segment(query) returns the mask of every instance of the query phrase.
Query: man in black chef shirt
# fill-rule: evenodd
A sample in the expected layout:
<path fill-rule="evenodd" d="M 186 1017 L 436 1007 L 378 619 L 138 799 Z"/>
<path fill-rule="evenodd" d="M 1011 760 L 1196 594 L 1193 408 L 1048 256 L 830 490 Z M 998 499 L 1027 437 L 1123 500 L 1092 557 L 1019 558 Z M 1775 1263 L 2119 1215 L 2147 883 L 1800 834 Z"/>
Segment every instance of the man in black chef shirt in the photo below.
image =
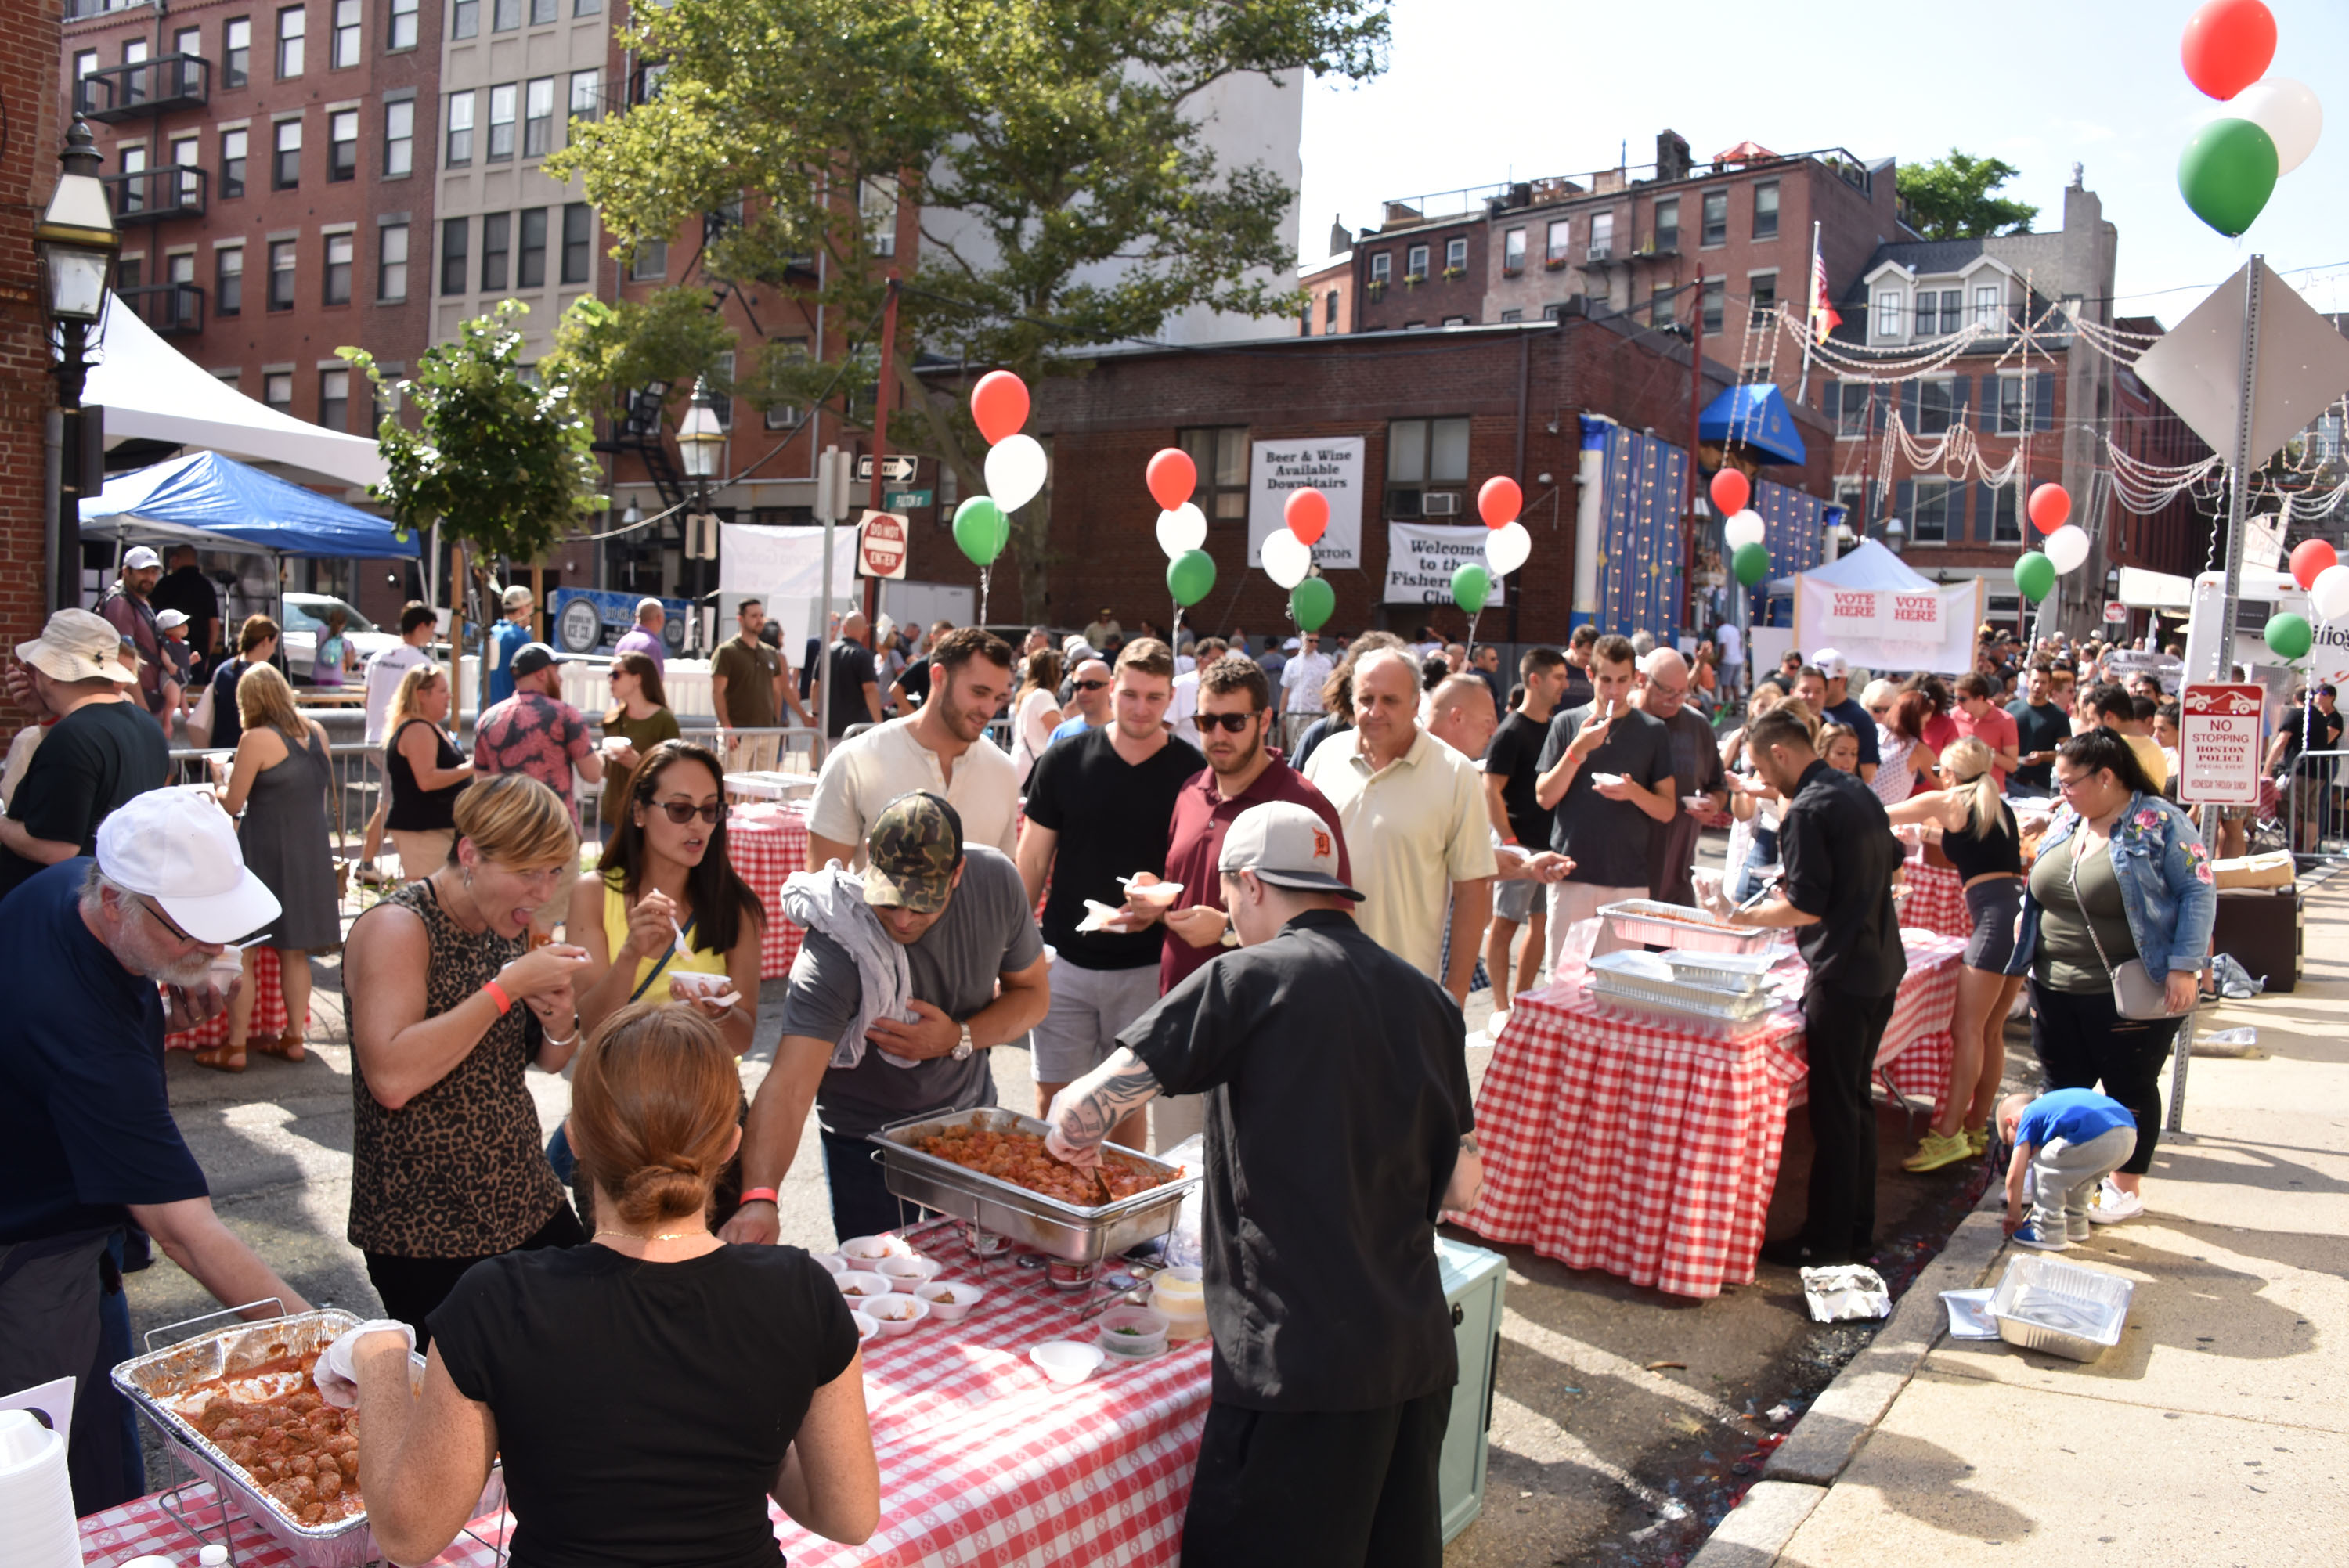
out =
<path fill-rule="evenodd" d="M 1195 972 L 1123 1032 L 1111 1058 L 1054 1099 L 1049 1148 L 1075 1163 L 1092 1163 L 1108 1129 L 1159 1094 L 1206 1093 L 1206 1299 L 1213 1339 L 1212 1400 L 1185 1526 L 1185 1568 L 1313 1563 L 1437 1565 L 1442 1555 L 1437 1464 L 1458 1363 L 1433 1244 L 1438 1212 L 1473 1207 L 1481 1186 L 1461 1014 L 1442 987 L 1361 933 L 1349 911 L 1361 895 L 1339 880 L 1336 834 L 1308 808 L 1278 800 L 1250 807 L 1230 824 L 1218 860 L 1224 898 L 1243 946 Z"/>
<path fill-rule="evenodd" d="M 1874 1060 L 1906 967 L 1890 882 L 1904 853 L 1871 787 L 1820 760 L 1803 718 L 1785 707 L 1765 713 L 1748 727 L 1746 747 L 1759 774 L 1785 798 L 1778 840 L 1784 873 L 1780 894 L 1757 908 L 1729 916 L 1735 924 L 1792 928 L 1808 970 L 1803 999 L 1809 1073 L 1808 1108 L 1815 1145 L 1806 1222 L 1795 1235 L 1762 1247 L 1762 1261 L 1795 1268 L 1867 1260 L 1873 1248 L 1878 1131 L 1869 1088 Z"/>

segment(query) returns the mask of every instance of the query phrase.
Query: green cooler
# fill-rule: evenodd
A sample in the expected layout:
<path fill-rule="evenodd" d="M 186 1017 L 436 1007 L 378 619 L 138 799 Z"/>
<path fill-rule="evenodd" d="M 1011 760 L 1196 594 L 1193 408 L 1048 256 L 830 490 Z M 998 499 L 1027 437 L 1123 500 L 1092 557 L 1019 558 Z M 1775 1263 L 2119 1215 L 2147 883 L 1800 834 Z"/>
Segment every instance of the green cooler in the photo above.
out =
<path fill-rule="evenodd" d="M 1483 1504 L 1487 1466 L 1487 1435 L 1492 1411 L 1506 1266 L 1501 1254 L 1437 1237 L 1437 1255 L 1458 1349 L 1459 1372 L 1440 1460 L 1440 1488 L 1444 1540 L 1448 1543 L 1479 1516 Z"/>

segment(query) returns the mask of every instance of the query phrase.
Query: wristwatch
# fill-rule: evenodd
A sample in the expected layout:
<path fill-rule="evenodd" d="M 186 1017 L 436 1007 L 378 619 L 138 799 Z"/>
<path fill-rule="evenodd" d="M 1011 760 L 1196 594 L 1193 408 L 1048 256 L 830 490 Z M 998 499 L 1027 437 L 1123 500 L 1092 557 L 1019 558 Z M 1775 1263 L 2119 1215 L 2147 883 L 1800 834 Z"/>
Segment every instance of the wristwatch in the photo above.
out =
<path fill-rule="evenodd" d="M 950 1054 L 952 1060 L 960 1061 L 968 1059 L 976 1048 L 969 1024 L 966 1021 L 959 1025 L 959 1040 Z"/>

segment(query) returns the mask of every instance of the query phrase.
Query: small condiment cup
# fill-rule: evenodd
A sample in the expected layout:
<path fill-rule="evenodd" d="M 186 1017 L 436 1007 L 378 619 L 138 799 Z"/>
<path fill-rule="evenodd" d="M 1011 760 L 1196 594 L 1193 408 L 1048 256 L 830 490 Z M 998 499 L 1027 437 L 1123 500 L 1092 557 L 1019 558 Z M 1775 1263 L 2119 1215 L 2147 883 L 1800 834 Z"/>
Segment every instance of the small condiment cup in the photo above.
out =
<path fill-rule="evenodd" d="M 1170 1328 L 1170 1317 L 1148 1308 L 1122 1305 L 1104 1312 L 1098 1320 L 1097 1342 L 1105 1353 L 1139 1359 L 1158 1354 L 1165 1348 Z"/>
<path fill-rule="evenodd" d="M 1064 1340 L 1046 1342 L 1034 1346 L 1029 1353 L 1030 1358 L 1057 1387 L 1069 1387 L 1081 1384 L 1103 1362 L 1104 1353 L 1096 1346 Z"/>

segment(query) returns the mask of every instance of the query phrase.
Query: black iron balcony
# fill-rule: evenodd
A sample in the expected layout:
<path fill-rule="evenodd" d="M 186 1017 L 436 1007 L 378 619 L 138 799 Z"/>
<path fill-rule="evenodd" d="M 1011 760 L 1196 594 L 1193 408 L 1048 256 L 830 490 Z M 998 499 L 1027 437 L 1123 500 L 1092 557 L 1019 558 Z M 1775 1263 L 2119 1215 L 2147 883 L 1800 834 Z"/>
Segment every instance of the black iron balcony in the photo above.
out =
<path fill-rule="evenodd" d="M 207 209 L 208 170 L 200 166 L 176 164 L 103 177 L 103 182 L 109 189 L 118 223 L 154 222 L 202 215 Z"/>
<path fill-rule="evenodd" d="M 192 55 L 172 55 L 148 61 L 98 68 L 79 78 L 74 86 L 74 102 L 77 112 L 92 120 L 113 123 L 157 112 L 205 106 L 209 99 L 210 61 Z"/>
<path fill-rule="evenodd" d="M 117 297 L 159 335 L 173 335 L 201 333 L 205 324 L 206 290 L 193 283 L 167 283 L 117 290 Z"/>

